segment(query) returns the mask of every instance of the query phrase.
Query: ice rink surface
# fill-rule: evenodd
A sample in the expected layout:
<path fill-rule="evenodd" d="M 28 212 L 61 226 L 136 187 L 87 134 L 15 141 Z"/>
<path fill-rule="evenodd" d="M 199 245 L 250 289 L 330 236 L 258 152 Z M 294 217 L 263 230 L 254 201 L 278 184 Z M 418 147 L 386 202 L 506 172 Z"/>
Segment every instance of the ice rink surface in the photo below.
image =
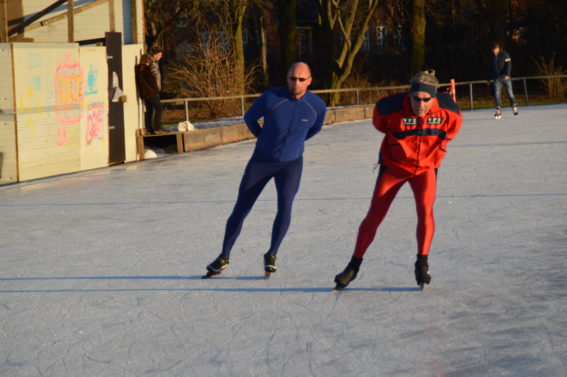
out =
<path fill-rule="evenodd" d="M 501 121 L 492 119 L 492 110 L 465 111 L 463 129 L 450 146 L 439 173 L 438 194 L 435 208 L 437 228 L 430 257 L 432 284 L 420 293 L 414 279 L 416 213 L 411 191 L 407 185 L 400 191 L 365 258 L 358 278 L 343 292 L 331 292 L 334 277 L 350 260 L 359 223 L 367 212 L 377 172 L 373 170 L 381 137 L 368 120 L 331 125 L 307 143 L 302 184 L 295 203 L 291 228 L 279 251 L 278 272 L 269 280 L 263 280 L 262 255 L 267 250 L 276 206 L 274 186 L 270 183 L 252 211 L 233 250 L 230 267 L 218 278 L 201 280 L 206 267 L 220 252 L 225 222 L 233 206 L 242 172 L 253 150 L 254 140 L 213 149 L 14 185 L 0 187 L 0 376 L 324 376 L 452 376 L 566 377 L 567 371 L 567 105 L 521 107 L 517 118 L 506 108 Z"/>

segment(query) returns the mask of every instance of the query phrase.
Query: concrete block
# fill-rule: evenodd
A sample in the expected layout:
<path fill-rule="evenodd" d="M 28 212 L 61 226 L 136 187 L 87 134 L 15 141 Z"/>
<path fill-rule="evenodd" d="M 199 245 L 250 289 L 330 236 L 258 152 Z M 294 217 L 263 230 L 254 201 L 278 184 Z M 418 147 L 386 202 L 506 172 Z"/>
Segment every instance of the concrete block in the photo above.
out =
<path fill-rule="evenodd" d="M 360 120 L 365 118 L 364 109 L 362 106 L 355 106 L 357 107 L 352 107 L 337 109 L 335 111 L 335 118 L 336 122 L 343 122 L 356 120 Z"/>
<path fill-rule="evenodd" d="M 222 131 L 222 140 L 223 144 L 231 143 L 235 142 L 249 139 L 254 138 L 254 135 L 249 131 L 248 127 L 244 124 L 239 124 L 235 125 L 225 126 L 221 127 Z"/>

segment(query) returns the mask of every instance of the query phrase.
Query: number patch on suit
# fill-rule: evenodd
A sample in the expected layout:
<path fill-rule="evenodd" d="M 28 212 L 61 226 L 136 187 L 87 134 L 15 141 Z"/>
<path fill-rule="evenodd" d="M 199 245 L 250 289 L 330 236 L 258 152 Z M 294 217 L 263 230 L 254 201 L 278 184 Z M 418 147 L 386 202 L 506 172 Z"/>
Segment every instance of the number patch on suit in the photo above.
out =
<path fill-rule="evenodd" d="M 403 125 L 407 126 L 408 125 L 414 126 L 417 125 L 417 118 L 403 118 Z"/>
<path fill-rule="evenodd" d="M 442 117 L 428 117 L 427 122 L 429 124 L 435 125 L 443 123 L 442 122 Z"/>

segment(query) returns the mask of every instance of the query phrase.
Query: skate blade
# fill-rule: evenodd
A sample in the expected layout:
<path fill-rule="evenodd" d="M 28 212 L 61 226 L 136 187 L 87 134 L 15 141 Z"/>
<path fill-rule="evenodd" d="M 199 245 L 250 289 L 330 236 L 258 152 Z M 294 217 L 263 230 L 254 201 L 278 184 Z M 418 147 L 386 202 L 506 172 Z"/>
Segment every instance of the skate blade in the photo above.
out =
<path fill-rule="evenodd" d="M 346 287 L 347 286 L 343 286 L 338 284 L 330 291 L 334 292 L 338 292 L 343 291 Z"/>
<path fill-rule="evenodd" d="M 208 279 L 218 275 L 220 275 L 220 273 L 218 273 L 206 272 L 208 273 L 204 275 L 203 274 L 202 279 Z"/>

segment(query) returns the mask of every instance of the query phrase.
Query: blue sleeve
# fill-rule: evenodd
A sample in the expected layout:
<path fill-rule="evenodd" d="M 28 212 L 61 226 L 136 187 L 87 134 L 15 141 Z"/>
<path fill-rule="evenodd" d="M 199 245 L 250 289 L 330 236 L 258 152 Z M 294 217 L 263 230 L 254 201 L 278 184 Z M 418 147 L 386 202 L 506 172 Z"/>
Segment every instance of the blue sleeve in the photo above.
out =
<path fill-rule="evenodd" d="M 263 117 L 266 105 L 266 93 L 264 93 L 256 100 L 244 115 L 244 120 L 247 126 L 252 134 L 257 137 L 261 133 L 262 129 L 259 124 L 258 120 Z"/>
<path fill-rule="evenodd" d="M 326 107 L 323 107 L 321 111 L 318 112 L 317 117 L 315 124 L 311 127 L 307 133 L 305 140 L 307 140 L 319 133 L 322 128 L 324 122 L 326 111 Z"/>

